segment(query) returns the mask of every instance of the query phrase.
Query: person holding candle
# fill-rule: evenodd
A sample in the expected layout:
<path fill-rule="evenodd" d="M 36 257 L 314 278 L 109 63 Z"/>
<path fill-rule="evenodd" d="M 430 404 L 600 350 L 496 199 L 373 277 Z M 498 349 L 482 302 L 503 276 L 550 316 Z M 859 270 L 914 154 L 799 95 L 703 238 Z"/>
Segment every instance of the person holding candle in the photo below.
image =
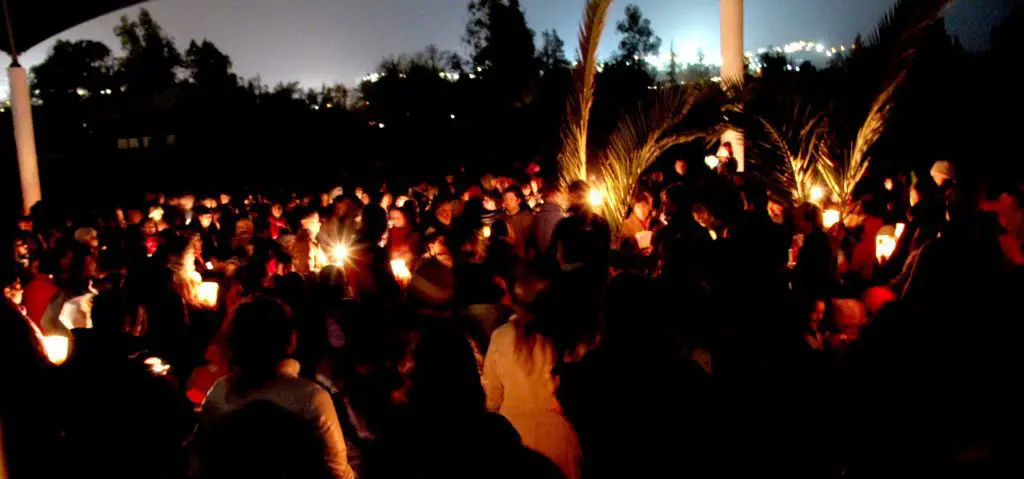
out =
<path fill-rule="evenodd" d="M 616 238 L 615 247 L 629 251 L 650 253 L 651 243 L 654 228 L 653 213 L 653 200 L 650 194 L 646 192 L 638 192 L 632 199 L 632 206 L 630 214 L 623 223 Z"/>

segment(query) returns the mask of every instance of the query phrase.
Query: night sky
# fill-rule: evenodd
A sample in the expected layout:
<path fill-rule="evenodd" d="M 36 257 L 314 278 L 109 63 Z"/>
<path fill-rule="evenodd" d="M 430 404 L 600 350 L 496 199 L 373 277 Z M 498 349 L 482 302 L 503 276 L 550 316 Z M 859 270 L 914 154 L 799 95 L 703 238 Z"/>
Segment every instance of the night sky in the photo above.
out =
<path fill-rule="evenodd" d="M 465 52 L 460 40 L 467 19 L 466 0 L 155 0 L 143 4 L 174 39 L 179 49 L 184 51 L 190 39 L 208 38 L 233 59 L 235 71 L 244 77 L 260 76 L 265 84 L 296 80 L 309 87 L 338 81 L 352 87 L 386 55 L 417 51 L 429 44 Z M 746 0 L 746 24 L 745 45 L 747 50 L 799 40 L 817 41 L 827 45 L 850 44 L 858 32 L 868 32 L 894 0 Z M 619 40 L 613 26 L 629 2 L 639 5 L 663 41 L 663 54 L 672 41 L 682 62 L 694 59 L 700 46 L 711 63 L 719 58 L 719 0 L 624 0 L 616 2 L 602 45 L 602 59 L 613 52 Z M 985 48 L 991 27 L 1007 12 L 1013 0 L 958 0 L 947 16 L 952 31 L 971 49 Z M 576 28 L 581 17 L 584 0 L 522 0 L 529 26 L 537 32 L 554 27 L 566 42 L 568 58 L 573 59 Z M 23 54 L 22 63 L 29 67 L 41 61 L 56 38 L 101 40 L 116 52 L 120 49 L 112 30 L 122 12 L 135 17 L 138 6 L 101 17 L 60 34 Z M 6 93 L 6 74 L 0 81 L 0 94 Z"/>

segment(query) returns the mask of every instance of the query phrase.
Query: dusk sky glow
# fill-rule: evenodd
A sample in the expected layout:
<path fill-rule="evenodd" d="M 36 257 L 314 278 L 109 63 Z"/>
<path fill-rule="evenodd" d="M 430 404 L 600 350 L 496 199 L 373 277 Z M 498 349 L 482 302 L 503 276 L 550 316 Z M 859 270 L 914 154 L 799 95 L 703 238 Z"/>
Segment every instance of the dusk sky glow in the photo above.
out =
<path fill-rule="evenodd" d="M 178 48 L 184 52 L 190 39 L 208 38 L 233 59 L 235 72 L 246 78 L 260 75 L 264 83 L 272 85 L 280 81 L 299 81 L 305 88 L 339 82 L 352 87 L 386 55 L 415 52 L 430 44 L 464 53 L 465 48 L 460 41 L 467 19 L 466 0 L 155 0 L 143 4 L 175 40 Z M 851 43 L 858 32 L 868 32 L 894 0 L 746 0 L 746 23 L 745 46 L 748 50 L 800 40 L 836 45 Z M 663 54 L 672 42 L 682 62 L 694 60 L 697 48 L 701 47 L 710 63 L 719 57 L 719 0 L 634 0 L 616 2 L 602 45 L 602 59 L 613 53 L 619 40 L 613 26 L 628 3 L 636 3 L 651 20 L 656 33 L 663 38 Z M 971 49 L 985 48 L 991 27 L 1007 12 L 1013 0 L 959 0 L 947 14 L 950 29 Z M 583 0 L 522 0 L 528 23 L 537 32 L 554 27 L 567 44 L 567 56 L 572 60 L 576 28 L 581 16 Z M 140 7 L 136 6 L 101 17 L 62 33 L 24 53 L 21 60 L 27 68 L 41 62 L 57 38 L 101 40 L 119 54 L 119 45 L 112 31 L 120 14 L 135 16 Z M 6 92 L 6 74 L 0 82 L 0 93 Z"/>

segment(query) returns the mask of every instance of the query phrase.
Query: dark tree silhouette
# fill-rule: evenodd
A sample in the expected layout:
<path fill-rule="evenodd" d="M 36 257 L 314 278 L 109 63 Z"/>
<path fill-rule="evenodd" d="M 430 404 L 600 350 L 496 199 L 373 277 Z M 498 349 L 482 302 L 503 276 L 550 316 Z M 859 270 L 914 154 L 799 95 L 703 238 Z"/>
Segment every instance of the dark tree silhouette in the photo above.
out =
<path fill-rule="evenodd" d="M 75 104 L 92 95 L 100 95 L 113 86 L 112 77 L 114 66 L 112 54 L 109 48 L 103 43 L 89 40 L 70 41 L 58 40 L 42 63 L 32 69 L 32 88 L 43 102 L 63 107 L 69 104 Z"/>
<path fill-rule="evenodd" d="M 192 40 L 185 54 L 185 67 L 189 73 L 189 79 L 195 84 L 207 91 L 213 93 L 222 93 L 230 91 L 238 86 L 238 76 L 232 72 L 232 62 L 230 58 L 219 50 L 214 44 L 206 39 L 199 43 Z"/>
<path fill-rule="evenodd" d="M 564 42 L 559 36 L 556 30 L 546 30 L 542 32 L 542 39 L 543 43 L 539 53 L 538 58 L 543 68 L 547 73 L 555 70 L 568 68 L 570 64 L 565 55 L 564 48 Z"/>
<path fill-rule="evenodd" d="M 649 67 L 646 57 L 659 54 L 661 43 L 661 38 L 655 35 L 649 19 L 645 18 L 637 5 L 631 4 L 626 7 L 625 18 L 617 24 L 617 31 L 623 36 L 619 44 L 619 49 L 616 55 L 616 62 L 638 69 L 645 69 Z"/>
<path fill-rule="evenodd" d="M 150 95 L 161 92 L 175 85 L 177 81 L 177 69 L 182 66 L 182 56 L 175 46 L 173 39 L 165 35 L 160 25 L 155 22 L 147 9 L 141 9 L 137 20 L 131 20 L 126 15 L 121 17 L 119 25 L 113 29 L 120 41 L 125 56 L 120 59 L 119 72 L 122 84 L 131 94 Z"/>

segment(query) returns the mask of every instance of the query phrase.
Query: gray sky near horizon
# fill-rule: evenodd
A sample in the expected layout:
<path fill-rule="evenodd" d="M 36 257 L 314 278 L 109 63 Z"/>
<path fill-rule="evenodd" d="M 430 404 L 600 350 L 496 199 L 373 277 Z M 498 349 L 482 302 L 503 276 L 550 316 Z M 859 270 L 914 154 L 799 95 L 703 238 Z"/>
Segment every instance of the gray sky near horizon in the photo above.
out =
<path fill-rule="evenodd" d="M 415 52 L 430 44 L 464 53 L 465 48 L 460 42 L 467 18 L 466 0 L 155 0 L 94 19 L 66 31 L 26 51 L 20 61 L 28 68 L 41 62 L 57 39 L 99 39 L 119 53 L 119 45 L 112 31 L 120 15 L 136 16 L 140 7 L 147 7 L 183 52 L 191 39 L 208 38 L 233 59 L 235 73 L 247 78 L 259 75 L 264 83 L 272 85 L 280 81 L 299 81 L 305 88 L 339 82 L 352 87 L 386 55 Z M 749 50 L 801 40 L 829 45 L 850 44 L 857 34 L 868 32 L 895 0 L 745 0 L 745 48 Z M 601 58 L 611 55 L 619 41 L 613 26 L 629 2 L 637 4 L 651 21 L 655 31 L 663 40 L 663 54 L 672 43 L 683 62 L 694 60 L 699 47 L 713 64 L 719 56 L 719 0 L 631 0 L 615 2 L 601 46 Z M 969 48 L 977 50 L 986 47 L 991 28 L 1007 13 L 1013 0 L 958 0 L 946 16 L 951 31 Z M 582 14 L 583 0 L 522 0 L 529 26 L 539 34 L 542 30 L 556 29 L 565 41 L 570 60 L 574 55 L 575 33 Z M 0 96 L 7 96 L 6 74 L 0 78 Z"/>

